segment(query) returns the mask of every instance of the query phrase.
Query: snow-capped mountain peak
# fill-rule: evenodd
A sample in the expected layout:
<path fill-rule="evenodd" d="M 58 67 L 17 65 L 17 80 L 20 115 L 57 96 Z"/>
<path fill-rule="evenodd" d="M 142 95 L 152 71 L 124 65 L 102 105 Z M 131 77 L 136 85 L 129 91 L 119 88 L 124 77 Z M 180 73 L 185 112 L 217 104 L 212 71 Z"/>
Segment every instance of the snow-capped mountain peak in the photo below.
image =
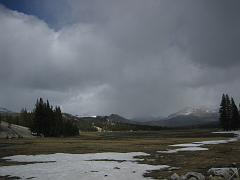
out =
<path fill-rule="evenodd" d="M 187 107 L 175 113 L 168 116 L 168 118 L 170 118 L 178 116 L 186 116 L 190 115 L 197 116 L 201 116 L 206 114 L 217 113 L 217 110 L 211 108 L 205 107 L 201 106 L 203 107 Z"/>

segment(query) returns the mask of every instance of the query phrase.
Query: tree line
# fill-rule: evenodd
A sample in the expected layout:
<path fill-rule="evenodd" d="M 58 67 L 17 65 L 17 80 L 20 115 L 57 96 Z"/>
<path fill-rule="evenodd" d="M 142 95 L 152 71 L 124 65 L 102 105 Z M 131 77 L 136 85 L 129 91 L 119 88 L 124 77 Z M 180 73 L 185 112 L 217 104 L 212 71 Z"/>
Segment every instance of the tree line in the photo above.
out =
<path fill-rule="evenodd" d="M 222 127 L 225 131 L 236 130 L 240 128 L 240 104 L 239 106 L 239 110 L 235 103 L 234 99 L 232 97 L 230 98 L 228 94 L 224 94 L 223 93 L 222 98 L 219 111 L 220 116 L 219 117 L 220 123 Z"/>
<path fill-rule="evenodd" d="M 45 103 L 42 98 L 41 98 L 36 101 L 35 107 L 32 112 L 28 112 L 25 108 L 21 110 L 20 115 L 15 114 L 11 115 L 6 114 L 6 115 L 0 117 L 0 120 L 2 120 L 12 124 L 15 124 L 27 127 L 29 127 L 33 134 L 39 135 L 46 137 L 72 136 L 79 135 L 79 129 L 76 122 L 63 118 L 63 116 L 61 110 L 59 106 L 54 107 L 50 104 L 48 100 Z"/>
<path fill-rule="evenodd" d="M 54 107 L 50 105 L 48 99 L 45 103 L 41 97 L 36 103 L 35 108 L 33 111 L 34 117 L 33 115 L 33 120 L 31 128 L 32 132 L 36 132 L 38 134 L 42 134 L 45 136 L 51 137 L 66 136 L 72 136 L 77 135 L 79 134 L 79 130 L 77 126 L 77 125 L 70 121 L 66 120 L 64 122 L 61 110 L 59 106 Z"/>

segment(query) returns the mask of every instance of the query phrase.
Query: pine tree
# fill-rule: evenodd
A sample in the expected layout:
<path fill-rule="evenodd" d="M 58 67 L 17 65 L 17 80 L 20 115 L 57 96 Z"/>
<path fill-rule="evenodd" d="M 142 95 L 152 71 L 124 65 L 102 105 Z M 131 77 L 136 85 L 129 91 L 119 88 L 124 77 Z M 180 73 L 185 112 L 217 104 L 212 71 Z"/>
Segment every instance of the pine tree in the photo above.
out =
<path fill-rule="evenodd" d="M 219 111 L 220 115 L 219 119 L 220 121 L 220 123 L 223 129 L 226 130 L 227 130 L 227 112 L 226 105 L 227 107 L 226 98 L 225 93 L 224 95 L 223 93 L 222 98 Z"/>
<path fill-rule="evenodd" d="M 220 118 L 219 116 L 220 123 L 223 129 L 226 131 L 239 129 L 240 127 L 240 103 L 239 106 L 239 111 L 238 109 L 233 98 L 232 97 L 230 101 L 228 94 L 223 94 L 222 99 L 220 106 L 219 112 L 220 114 Z"/>
<path fill-rule="evenodd" d="M 41 98 L 38 100 L 37 100 L 34 111 L 33 114 L 34 112 L 34 117 L 32 131 L 35 132 L 39 135 L 41 134 L 46 135 L 46 129 L 48 128 L 46 122 L 47 121 L 46 118 L 47 118 L 46 115 L 46 110 L 43 99 Z"/>
<path fill-rule="evenodd" d="M 236 128 L 239 129 L 240 129 L 240 103 L 239 106 L 239 110 L 238 111 L 239 117 L 236 123 Z"/>
<path fill-rule="evenodd" d="M 234 130 L 238 129 L 239 115 L 238 109 L 235 103 L 233 98 L 231 98 L 231 105 L 232 111 L 231 109 L 232 114 L 230 124 L 230 130 Z"/>
<path fill-rule="evenodd" d="M 226 129 L 227 131 L 231 130 L 231 125 L 232 115 L 232 111 L 231 102 L 229 97 L 227 93 L 226 95 Z"/>
<path fill-rule="evenodd" d="M 32 113 L 29 112 L 25 109 L 27 108 L 23 108 L 20 113 L 19 122 L 20 125 L 27 127 L 32 128 L 33 119 L 32 118 Z"/>
<path fill-rule="evenodd" d="M 53 136 L 58 136 L 63 135 L 63 119 L 60 107 L 56 106 L 53 112 L 54 114 L 52 127 L 51 134 L 53 134 Z"/>
<path fill-rule="evenodd" d="M 37 98 L 37 101 L 35 105 L 35 109 L 33 111 L 34 117 L 33 121 L 33 125 L 31 129 L 32 132 L 36 132 L 39 136 L 40 132 L 40 118 L 39 105 L 39 101 Z"/>

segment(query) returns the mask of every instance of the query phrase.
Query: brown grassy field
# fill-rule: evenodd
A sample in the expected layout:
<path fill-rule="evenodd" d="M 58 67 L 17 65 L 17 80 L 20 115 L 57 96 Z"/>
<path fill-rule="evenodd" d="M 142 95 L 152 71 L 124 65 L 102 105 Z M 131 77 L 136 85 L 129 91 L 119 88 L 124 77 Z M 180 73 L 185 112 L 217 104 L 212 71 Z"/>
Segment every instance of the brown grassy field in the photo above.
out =
<path fill-rule="evenodd" d="M 144 163 L 151 164 L 165 164 L 174 167 L 180 167 L 180 170 L 168 171 L 154 171 L 145 175 L 159 179 L 168 177 L 175 172 L 182 174 L 191 171 L 195 171 L 204 173 L 211 167 L 230 166 L 233 162 L 237 163 L 240 162 L 240 142 L 236 142 L 227 144 L 212 145 L 208 145 L 209 151 L 185 152 L 180 152 L 176 154 L 166 154 L 156 153 L 160 150 L 166 150 L 170 144 L 186 143 L 198 141 L 223 139 L 234 136 L 230 134 L 214 134 L 210 132 L 214 130 L 178 130 L 174 131 L 166 130 L 156 132 L 115 132 L 93 133 L 81 133 L 80 137 L 70 138 L 44 138 L 22 139 L 0 139 L 0 157 L 22 154 L 26 155 L 35 154 L 67 153 L 84 153 L 107 152 L 145 152 L 150 154 L 150 156 L 145 156 Z M 1 160 L 0 162 L 0 166 L 15 164 Z M 6 179 L 3 176 L 2 179 Z"/>

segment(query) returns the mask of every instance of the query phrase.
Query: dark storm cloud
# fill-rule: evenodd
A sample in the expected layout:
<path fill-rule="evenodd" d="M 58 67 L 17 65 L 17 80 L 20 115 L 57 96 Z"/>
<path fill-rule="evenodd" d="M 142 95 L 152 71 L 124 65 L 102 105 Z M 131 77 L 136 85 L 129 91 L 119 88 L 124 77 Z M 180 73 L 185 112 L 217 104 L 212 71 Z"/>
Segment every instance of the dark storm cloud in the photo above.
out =
<path fill-rule="evenodd" d="M 165 0 L 157 1 L 133 0 L 129 1 L 74 1 L 62 1 L 56 5 L 57 1 L 43 1 L 44 12 L 53 14 L 57 28 L 53 29 L 43 21 L 35 17 L 12 11 L 3 7 L 0 8 L 0 57 L 1 65 L 0 69 L 1 91 L 0 98 L 1 106 L 17 109 L 24 106 L 32 105 L 37 97 L 42 96 L 57 104 L 61 104 L 65 111 L 80 114 L 99 114 L 118 113 L 129 116 L 150 115 L 165 115 L 186 106 L 195 105 L 217 105 L 222 92 L 226 91 L 236 96 L 240 89 L 238 74 L 240 69 L 239 62 L 240 55 L 238 50 L 239 36 L 239 10 L 240 4 L 234 0 L 227 3 L 223 1 L 194 1 L 190 0 L 176 1 L 169 1 Z"/>
<path fill-rule="evenodd" d="M 240 13 L 239 9 L 240 5 L 240 1 L 203 1 L 203 3 L 198 5 L 197 8 L 193 8 L 193 16 L 191 16 L 189 21 L 189 25 L 184 28 L 187 33 L 186 38 L 188 42 L 186 45 L 189 52 L 193 61 L 207 66 L 220 67 L 224 68 L 227 66 L 232 66 L 239 65 L 240 61 L 240 53 L 239 49 L 240 43 L 240 23 L 239 21 Z"/>
<path fill-rule="evenodd" d="M 132 1 L 128 3 L 127 2 L 111 3 L 111 7 L 107 8 L 110 12 L 112 21 L 111 20 L 107 29 L 112 31 L 109 33 L 119 46 L 127 51 L 145 54 L 148 53 L 160 53 L 168 48 L 172 46 L 176 46 L 186 51 L 192 61 L 198 64 L 206 66 L 216 66 L 221 67 L 238 65 L 240 61 L 240 53 L 239 49 L 240 37 L 239 33 L 240 29 L 240 23 L 239 19 L 240 15 L 239 6 L 240 8 L 240 2 L 236 0 L 230 1 L 195 1 L 186 0 L 182 1 Z"/>

